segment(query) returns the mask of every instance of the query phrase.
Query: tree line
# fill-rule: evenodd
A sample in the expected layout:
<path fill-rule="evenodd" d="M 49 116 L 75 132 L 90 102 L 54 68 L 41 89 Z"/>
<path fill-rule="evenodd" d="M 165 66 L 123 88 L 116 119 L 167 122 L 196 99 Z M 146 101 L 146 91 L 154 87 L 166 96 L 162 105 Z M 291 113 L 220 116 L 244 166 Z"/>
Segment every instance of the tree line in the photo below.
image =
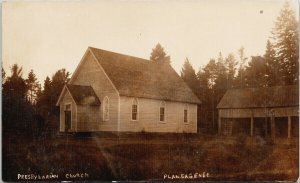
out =
<path fill-rule="evenodd" d="M 228 89 L 239 88 L 264 87 L 269 87 L 281 85 L 298 85 L 299 66 L 298 25 L 295 13 L 291 8 L 286 1 L 277 18 L 269 40 L 266 41 L 265 55 L 261 55 L 251 56 L 250 58 L 246 57 L 244 46 L 237 50 L 237 56 L 230 52 L 225 58 L 220 51 L 216 58 L 210 59 L 208 63 L 196 72 L 192 66 L 189 58 L 186 58 L 181 70 L 181 77 L 188 85 L 198 97 L 202 101 L 202 105 L 198 107 L 198 120 L 199 128 L 211 133 L 216 133 L 217 127 L 218 112 L 216 108 L 217 105 Z M 162 62 L 166 60 L 170 64 L 170 56 L 166 56 L 164 50 L 159 43 L 153 50 L 151 54 L 150 60 Z"/>
<path fill-rule="evenodd" d="M 209 60 L 207 64 L 202 67 L 196 72 L 188 58 L 186 58 L 182 67 L 180 75 L 181 77 L 198 97 L 202 101 L 202 105 L 198 107 L 198 120 L 199 128 L 210 133 L 215 133 L 217 130 L 217 123 L 218 115 L 216 107 L 218 103 L 228 89 L 237 88 L 262 87 L 268 87 L 280 85 L 293 85 L 298 84 L 299 67 L 298 54 L 299 50 L 298 43 L 298 24 L 295 14 L 287 2 L 281 10 L 279 15 L 271 32 L 270 40 L 266 40 L 266 45 L 265 54 L 256 56 L 246 57 L 245 48 L 241 47 L 237 52 L 237 56 L 230 52 L 225 58 L 221 52 L 215 57 Z M 57 70 L 51 77 L 46 77 L 44 81 L 43 86 L 39 83 L 33 70 L 29 72 L 26 78 L 23 78 L 23 71 L 21 66 L 15 64 L 10 67 L 10 73 L 9 77 L 2 68 L 2 94 L 3 114 L 2 118 L 4 130 L 17 129 L 29 132 L 40 132 L 52 125 L 58 125 L 59 117 L 59 108 L 55 106 L 57 100 L 63 87 L 70 79 L 70 73 L 64 69 Z M 166 53 L 164 49 L 159 43 L 152 50 L 150 57 L 151 61 L 170 64 L 172 59 Z"/>
<path fill-rule="evenodd" d="M 29 72 L 26 78 L 23 77 L 23 70 L 21 66 L 15 64 L 10 67 L 10 76 L 2 69 L 2 123 L 4 132 L 14 131 L 20 133 L 28 133 L 33 135 L 37 135 L 46 130 L 45 128 L 49 127 L 57 128 L 57 124 L 59 113 L 59 109 L 55 105 L 61 91 L 65 83 L 69 81 L 70 73 L 64 69 L 60 69 L 54 73 L 51 79 L 47 76 L 44 82 L 43 90 L 33 70 Z"/>
<path fill-rule="evenodd" d="M 286 2 L 275 22 L 274 28 L 271 32 L 270 39 L 266 41 L 266 46 L 264 55 L 251 56 L 250 58 L 246 57 L 245 52 L 245 48 L 241 47 L 237 52 L 237 56 L 230 52 L 225 58 L 220 51 L 217 57 L 212 59 L 196 73 L 187 57 L 181 71 L 181 78 L 187 83 L 197 96 L 201 99 L 202 103 L 200 113 L 200 119 L 197 121 L 202 125 L 201 128 L 208 129 L 209 132 L 214 133 L 217 131 L 217 122 L 218 116 L 216 107 L 223 96 L 228 89 L 236 88 L 269 87 L 281 85 L 298 85 L 299 79 L 299 63 L 298 24 L 295 13 L 291 8 Z"/>

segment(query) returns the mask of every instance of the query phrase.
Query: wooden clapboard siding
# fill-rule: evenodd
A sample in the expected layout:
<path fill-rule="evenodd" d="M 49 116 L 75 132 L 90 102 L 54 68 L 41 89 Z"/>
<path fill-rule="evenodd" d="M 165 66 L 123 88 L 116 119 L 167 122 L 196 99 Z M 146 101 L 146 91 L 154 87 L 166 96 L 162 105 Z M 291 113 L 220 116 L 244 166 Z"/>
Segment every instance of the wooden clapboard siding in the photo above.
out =
<path fill-rule="evenodd" d="M 100 117 L 100 106 L 89 106 L 83 105 L 85 106 L 79 105 L 77 107 L 77 130 L 78 132 L 93 131 L 99 131 L 101 130 L 100 125 L 102 122 L 101 118 Z"/>
<path fill-rule="evenodd" d="M 243 109 L 219 109 L 219 114 L 221 118 L 240 118 L 259 117 L 270 117 L 271 114 L 270 113 L 271 109 L 274 110 L 274 117 L 296 116 L 299 116 L 299 111 L 298 113 L 299 108 L 297 107 L 280 107 L 276 108 L 263 108 Z"/>
<path fill-rule="evenodd" d="M 155 132 L 178 132 L 197 133 L 197 104 L 201 103 L 198 99 L 173 69 L 168 65 L 162 65 L 143 59 L 93 48 L 88 48 L 86 52 L 68 84 L 66 86 L 64 90 L 71 91 L 70 96 L 60 96 L 57 105 L 62 105 L 61 110 L 60 129 L 64 131 L 64 100 L 73 100 L 73 105 L 76 109 L 72 109 L 72 131 L 80 132 L 89 131 L 125 131 L 136 132 L 140 131 Z M 138 117 L 138 121 L 131 121 L 131 115 L 132 97 L 127 96 L 133 96 L 138 97 L 139 106 Z M 166 99 L 166 122 L 159 122 L 159 112 L 161 99 Z M 103 121 L 103 102 L 105 97 L 109 97 L 109 121 Z M 187 102 L 189 107 L 189 123 L 184 123 L 183 119 L 184 115 L 184 109 Z M 82 101 L 88 97 L 92 97 L 97 101 L 92 104 L 88 104 Z M 162 80 L 162 73 L 168 73 L 168 79 Z"/>
<path fill-rule="evenodd" d="M 98 131 L 96 130 L 103 131 L 117 131 L 118 120 L 119 100 L 119 96 L 117 92 L 99 64 L 92 55 L 89 50 L 82 62 L 82 63 L 79 67 L 77 72 L 70 84 L 79 85 L 90 85 L 94 90 L 97 96 L 102 103 L 105 96 L 109 97 L 109 121 L 103 121 L 103 105 L 101 105 L 100 110 L 98 107 L 98 111 L 94 111 L 97 109 L 93 109 L 92 111 L 96 112 L 90 120 L 90 121 L 78 124 L 78 131 L 86 130 L 91 131 L 89 130 Z M 85 115 L 91 115 L 91 112 L 88 112 L 89 108 L 84 109 L 82 107 L 80 112 L 78 111 L 82 117 L 84 114 L 82 113 L 90 113 Z M 82 125 L 88 123 L 90 125 Z"/>
<path fill-rule="evenodd" d="M 149 132 L 178 132 L 197 133 L 197 104 L 188 104 L 189 108 L 189 123 L 184 125 L 183 118 L 183 113 L 184 107 L 186 103 L 174 102 L 166 101 L 166 118 L 165 122 L 159 122 L 159 111 L 160 105 L 162 101 L 160 100 L 148 99 L 142 98 L 138 98 L 138 121 L 131 121 L 131 110 L 132 102 L 134 98 L 121 96 L 120 101 L 120 131 L 131 131 L 138 132 L 142 131 Z"/>
<path fill-rule="evenodd" d="M 71 104 L 71 122 L 71 131 L 75 131 L 76 127 L 76 120 L 77 122 L 76 113 L 76 105 L 70 94 L 68 90 L 65 90 L 65 94 L 64 92 L 62 99 L 60 103 L 60 132 L 65 132 L 65 112 L 64 114 L 65 109 L 65 105 L 67 104 Z"/>

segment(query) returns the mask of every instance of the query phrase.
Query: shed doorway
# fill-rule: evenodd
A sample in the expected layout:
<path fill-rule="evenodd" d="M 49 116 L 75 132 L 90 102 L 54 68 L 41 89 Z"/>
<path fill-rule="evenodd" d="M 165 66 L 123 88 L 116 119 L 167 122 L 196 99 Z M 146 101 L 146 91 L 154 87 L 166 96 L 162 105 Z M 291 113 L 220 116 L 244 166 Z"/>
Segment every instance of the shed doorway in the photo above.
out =
<path fill-rule="evenodd" d="M 286 117 L 275 117 L 275 129 L 276 137 L 283 138 L 287 138 L 288 136 L 288 118 Z"/>
<path fill-rule="evenodd" d="M 267 128 L 266 126 L 267 124 L 266 125 L 267 121 L 267 118 L 254 118 L 253 125 L 253 132 L 254 136 L 256 136 L 265 137 Z"/>
<path fill-rule="evenodd" d="M 298 137 L 299 135 L 299 117 L 297 116 L 292 116 L 291 119 L 291 136 L 294 137 Z"/>
<path fill-rule="evenodd" d="M 242 134 L 245 135 L 250 136 L 251 123 L 251 119 L 249 118 L 235 118 L 232 126 L 232 135 L 238 135 Z"/>

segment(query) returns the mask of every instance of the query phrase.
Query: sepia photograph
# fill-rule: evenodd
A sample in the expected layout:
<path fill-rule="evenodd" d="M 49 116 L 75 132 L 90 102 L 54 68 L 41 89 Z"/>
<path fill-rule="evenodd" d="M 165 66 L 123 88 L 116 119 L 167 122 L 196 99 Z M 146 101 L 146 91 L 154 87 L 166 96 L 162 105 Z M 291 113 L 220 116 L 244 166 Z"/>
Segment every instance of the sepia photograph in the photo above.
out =
<path fill-rule="evenodd" d="M 275 181 L 296 182 L 299 177 L 299 6 L 298 0 L 153 0 L 59 0 L 55 1 L 47 0 L 33 1 L 7 0 L 2 2 L 2 85 L 1 96 L 2 162 L 1 176 L 3 182 L 36 181 L 107 181 L 141 181 L 145 182 L 162 181 L 170 182 L 237 181 L 241 182 L 258 181 Z"/>

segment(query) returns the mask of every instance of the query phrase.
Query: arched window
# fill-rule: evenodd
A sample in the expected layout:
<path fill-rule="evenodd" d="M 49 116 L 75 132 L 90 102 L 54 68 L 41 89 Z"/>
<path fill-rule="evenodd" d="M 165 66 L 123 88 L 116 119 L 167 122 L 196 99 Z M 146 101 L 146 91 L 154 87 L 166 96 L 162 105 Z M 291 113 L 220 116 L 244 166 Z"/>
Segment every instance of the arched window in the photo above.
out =
<path fill-rule="evenodd" d="M 188 123 L 188 106 L 187 103 L 184 107 L 184 123 Z"/>
<path fill-rule="evenodd" d="M 105 97 L 103 101 L 103 121 L 108 121 L 109 119 L 109 98 L 107 97 Z"/>
<path fill-rule="evenodd" d="M 163 100 L 163 102 L 161 102 L 160 107 L 160 122 L 164 122 L 166 117 L 166 104 Z"/>
<path fill-rule="evenodd" d="M 134 98 L 132 102 L 132 110 L 131 119 L 134 121 L 138 120 L 138 102 L 136 98 Z"/>

